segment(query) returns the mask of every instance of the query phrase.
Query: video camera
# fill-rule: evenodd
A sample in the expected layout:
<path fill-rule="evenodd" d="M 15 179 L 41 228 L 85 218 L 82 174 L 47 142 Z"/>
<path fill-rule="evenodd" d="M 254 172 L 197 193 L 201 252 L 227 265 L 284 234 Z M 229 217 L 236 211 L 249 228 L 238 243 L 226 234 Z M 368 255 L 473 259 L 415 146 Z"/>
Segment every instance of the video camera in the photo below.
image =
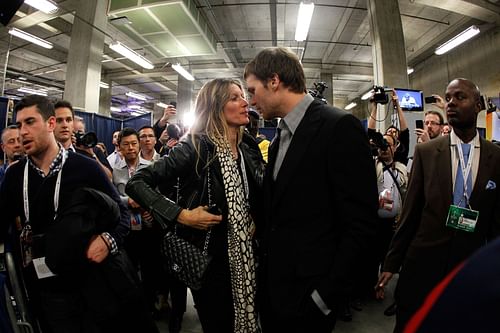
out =
<path fill-rule="evenodd" d="M 373 157 L 374 156 L 378 156 L 378 149 L 382 150 L 380 151 L 385 151 L 389 148 L 389 144 L 380 132 L 371 132 L 370 135 L 370 144 Z"/>
<path fill-rule="evenodd" d="M 169 137 L 178 141 L 181 135 L 181 130 L 178 125 L 172 123 L 167 125 L 166 130 Z"/>
<path fill-rule="evenodd" d="M 389 101 L 389 96 L 387 93 L 392 91 L 392 88 L 382 87 L 384 86 L 378 86 L 374 85 L 372 89 L 373 93 L 373 94 L 372 98 L 375 103 L 382 104 L 387 104 Z"/>
<path fill-rule="evenodd" d="M 328 89 L 326 82 L 315 82 L 314 84 L 313 82 L 314 88 L 314 89 L 308 91 L 311 96 L 325 104 L 327 104 L 327 102 L 323 95 L 324 92 L 327 87 Z"/>
<path fill-rule="evenodd" d="M 78 146 L 82 146 L 86 148 L 92 148 L 96 146 L 98 142 L 98 140 L 97 136 L 95 132 L 90 132 L 86 133 L 80 132 L 75 132 L 76 141 L 76 145 Z"/>

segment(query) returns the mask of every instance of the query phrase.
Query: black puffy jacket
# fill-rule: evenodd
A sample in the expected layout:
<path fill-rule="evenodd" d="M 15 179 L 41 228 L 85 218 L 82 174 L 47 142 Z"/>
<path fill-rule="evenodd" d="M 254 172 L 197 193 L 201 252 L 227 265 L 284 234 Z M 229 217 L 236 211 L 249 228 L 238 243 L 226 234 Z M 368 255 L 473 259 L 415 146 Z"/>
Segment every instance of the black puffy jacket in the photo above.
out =
<path fill-rule="evenodd" d="M 215 147 L 205 135 L 196 135 L 195 142 L 199 144 L 199 155 L 196 149 L 191 136 L 186 136 L 173 148 L 169 154 L 146 168 L 137 171 L 128 182 L 126 188 L 126 193 L 144 208 L 150 211 L 156 220 L 160 219 L 173 226 L 181 210 L 185 208 L 191 209 L 200 206 L 208 205 L 208 182 L 207 175 L 210 174 L 210 188 L 212 200 L 211 204 L 217 205 L 223 213 L 223 221 L 213 228 L 209 245 L 209 253 L 214 254 L 227 249 L 227 220 L 228 206 L 226 201 L 220 164 L 215 152 Z M 239 146 L 243 156 L 249 187 L 250 210 L 256 224 L 258 225 L 259 217 L 262 184 L 265 166 L 258 146 L 253 138 L 245 133 Z M 207 232 L 177 224 L 177 232 L 184 238 L 202 247 Z M 177 200 L 177 192 L 173 189 L 178 182 L 180 186 Z M 206 171 L 208 166 L 210 172 Z"/>

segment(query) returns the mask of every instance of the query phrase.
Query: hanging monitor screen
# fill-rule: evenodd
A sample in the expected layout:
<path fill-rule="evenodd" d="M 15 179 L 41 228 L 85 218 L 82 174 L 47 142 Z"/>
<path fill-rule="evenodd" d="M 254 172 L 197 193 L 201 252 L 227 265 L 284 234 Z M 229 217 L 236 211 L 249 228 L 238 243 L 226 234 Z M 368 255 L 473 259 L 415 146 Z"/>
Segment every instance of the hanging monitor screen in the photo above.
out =
<path fill-rule="evenodd" d="M 424 104 L 423 95 L 422 91 L 418 90 L 405 89 L 399 88 L 395 88 L 398 98 L 400 106 L 404 111 L 424 111 Z"/>

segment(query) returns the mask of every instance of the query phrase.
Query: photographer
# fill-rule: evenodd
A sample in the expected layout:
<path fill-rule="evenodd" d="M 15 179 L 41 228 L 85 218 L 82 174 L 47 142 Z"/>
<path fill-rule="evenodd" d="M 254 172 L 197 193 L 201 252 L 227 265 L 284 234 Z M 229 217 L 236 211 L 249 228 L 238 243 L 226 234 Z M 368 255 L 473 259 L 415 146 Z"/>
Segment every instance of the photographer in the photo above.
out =
<path fill-rule="evenodd" d="M 395 161 L 394 156 L 399 143 L 392 135 L 386 134 L 383 137 L 380 133 L 376 133 L 376 138 L 372 139 L 372 144 L 376 146 L 377 156 L 375 157 L 377 181 L 377 185 L 379 194 L 379 201 L 378 220 L 374 256 L 372 257 L 370 273 L 370 286 L 374 285 L 378 279 L 379 269 L 383 263 L 396 227 L 397 223 L 402 207 L 408 183 L 408 175 L 406 166 L 402 162 Z M 384 314 L 391 315 L 395 313 L 395 302 L 385 310 Z"/>
<path fill-rule="evenodd" d="M 393 108 L 397 111 L 400 127 L 399 129 L 393 125 L 386 129 L 385 133 L 393 136 L 399 143 L 398 147 L 394 154 L 394 160 L 400 162 L 405 165 L 408 163 L 409 131 L 405 117 L 399 104 L 398 97 L 394 89 L 392 93 L 391 99 L 393 104 Z M 377 98 L 372 97 L 369 104 L 370 110 L 370 116 L 368 119 L 368 137 L 371 139 L 376 131 Z M 386 102 L 381 104 L 386 104 Z"/>
<path fill-rule="evenodd" d="M 97 135 L 93 132 L 85 133 L 85 124 L 82 117 L 75 116 L 73 121 L 74 137 L 74 144 L 76 148 L 76 152 L 83 155 L 95 160 L 99 165 L 110 180 L 112 180 L 112 169 L 107 159 L 102 150 L 96 147 L 97 143 Z"/>

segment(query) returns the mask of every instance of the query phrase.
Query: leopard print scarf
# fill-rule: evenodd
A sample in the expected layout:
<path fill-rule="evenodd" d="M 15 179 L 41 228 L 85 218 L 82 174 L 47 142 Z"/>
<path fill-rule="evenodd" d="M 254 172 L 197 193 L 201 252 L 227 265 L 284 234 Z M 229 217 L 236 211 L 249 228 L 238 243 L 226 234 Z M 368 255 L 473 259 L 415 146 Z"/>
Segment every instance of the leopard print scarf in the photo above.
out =
<path fill-rule="evenodd" d="M 234 323 L 234 333 L 249 333 L 260 332 L 257 321 L 257 314 L 255 306 L 256 282 L 255 272 L 256 268 L 253 251 L 252 242 L 252 234 L 255 226 L 249 211 L 248 194 L 248 183 L 246 179 L 245 167 L 241 153 L 240 154 L 242 173 L 244 178 L 243 181 L 237 166 L 237 161 L 233 160 L 231 150 L 227 144 L 225 146 L 221 145 L 216 145 L 216 151 L 221 167 L 226 198 L 228 205 L 228 250 L 233 302 L 235 318 Z"/>

